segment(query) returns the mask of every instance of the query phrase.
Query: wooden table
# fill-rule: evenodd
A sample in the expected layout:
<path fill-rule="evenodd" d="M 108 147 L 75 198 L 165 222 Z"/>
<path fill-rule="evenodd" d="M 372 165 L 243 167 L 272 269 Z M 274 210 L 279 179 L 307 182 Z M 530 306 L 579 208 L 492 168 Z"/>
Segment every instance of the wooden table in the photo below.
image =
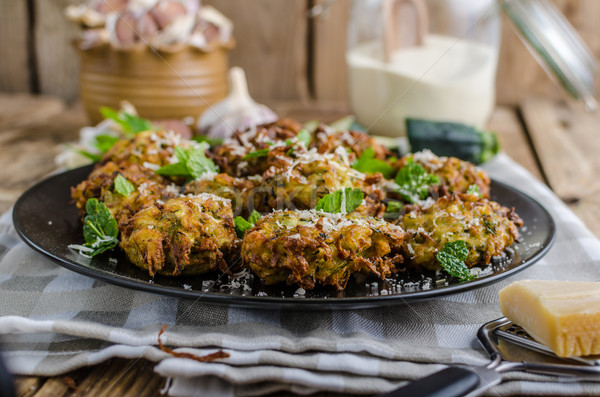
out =
<path fill-rule="evenodd" d="M 600 189 L 600 181 L 594 176 L 600 173 L 600 141 L 597 137 L 596 126 L 600 125 L 600 115 L 588 114 L 578 107 L 560 102 L 541 99 L 531 99 L 522 103 L 518 108 L 498 107 L 490 120 L 489 128 L 497 132 L 505 152 L 538 178 L 548 184 L 583 220 L 596 236 L 600 236 L 600 200 L 597 193 Z M 0 95 L 0 211 L 7 211 L 23 191 L 55 168 L 54 158 L 63 143 L 77 139 L 79 129 L 88 123 L 80 106 L 69 108 L 56 99 L 24 95 Z M 99 365 L 79 369 L 63 376 L 49 378 L 35 377 L 19 377 L 17 381 L 18 395 L 36 397 L 77 395 L 82 396 L 159 396 L 165 380 L 153 374 L 153 364 L 145 360 L 113 359 Z M 332 103 L 269 103 L 280 115 L 304 120 L 315 119 L 331 121 L 347 114 L 348 110 L 343 105 Z"/>

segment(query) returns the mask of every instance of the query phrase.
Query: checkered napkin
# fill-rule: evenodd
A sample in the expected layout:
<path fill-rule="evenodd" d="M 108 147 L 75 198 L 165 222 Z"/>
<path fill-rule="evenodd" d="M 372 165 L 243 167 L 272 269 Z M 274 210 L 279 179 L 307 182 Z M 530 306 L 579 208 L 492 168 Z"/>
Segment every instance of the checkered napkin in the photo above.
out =
<path fill-rule="evenodd" d="M 485 166 L 492 177 L 520 189 L 540 201 L 552 214 L 557 224 L 557 239 L 551 251 L 535 265 L 505 281 L 483 288 L 427 301 L 377 309 L 333 311 L 255 310 L 207 304 L 199 300 L 187 300 L 135 291 L 101 282 L 64 269 L 27 247 L 15 234 L 9 213 L 0 218 L 0 336 L 8 366 L 15 374 L 56 375 L 84 366 L 96 364 L 112 357 L 143 358 L 157 362 L 155 372 L 168 378 L 168 394 L 174 396 L 248 396 L 286 390 L 304 394 L 319 391 L 330 391 L 351 394 L 372 394 L 391 390 L 409 380 L 419 378 L 439 370 L 449 364 L 482 365 L 489 360 L 476 340 L 476 331 L 482 324 L 499 317 L 498 291 L 510 282 L 519 279 L 600 280 L 600 243 L 553 193 L 505 155 L 499 155 Z M 581 395 L 600 394 L 600 382 L 567 383 L 553 377 L 514 372 L 504 373 L 504 382 L 490 390 L 491 395 Z M 173 357 L 157 348 L 158 335 L 162 324 L 168 325 L 161 341 L 177 351 L 202 355 L 222 349 L 231 357 L 208 363 Z"/>

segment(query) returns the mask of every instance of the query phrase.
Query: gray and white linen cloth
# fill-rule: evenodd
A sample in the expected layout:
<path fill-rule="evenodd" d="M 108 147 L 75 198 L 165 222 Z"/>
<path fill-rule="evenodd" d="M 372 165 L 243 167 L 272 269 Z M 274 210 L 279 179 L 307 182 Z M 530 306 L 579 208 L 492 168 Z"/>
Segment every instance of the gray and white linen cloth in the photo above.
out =
<path fill-rule="evenodd" d="M 79 367 L 96 364 L 111 357 L 142 358 L 157 362 L 154 372 L 168 378 L 167 393 L 172 396 L 250 396 L 285 390 L 305 394 L 317 391 L 329 391 L 350 394 L 372 394 L 391 390 L 407 380 L 419 378 L 453 364 L 482 365 L 489 360 L 476 339 L 476 331 L 483 324 L 499 317 L 498 290 L 516 279 L 600 280 L 600 243 L 573 213 L 544 185 L 502 153 L 484 166 L 493 178 L 523 191 L 542 203 L 552 214 L 557 225 L 556 241 L 548 254 L 533 266 L 503 281 L 483 288 L 421 302 L 367 310 L 333 310 L 313 311 L 245 309 L 135 291 L 105 283 L 64 269 L 31 249 L 19 240 L 12 226 L 11 213 L 0 217 L 0 336 L 7 364 L 14 373 L 47 376 L 61 374 Z M 504 382 L 488 391 L 488 395 L 600 395 L 600 380 L 570 383 L 554 377 L 511 372 L 504 374 Z M 168 325 L 161 342 L 179 351 L 202 355 L 222 349 L 231 357 L 208 363 L 174 357 L 160 350 L 156 344 L 162 324 Z"/>

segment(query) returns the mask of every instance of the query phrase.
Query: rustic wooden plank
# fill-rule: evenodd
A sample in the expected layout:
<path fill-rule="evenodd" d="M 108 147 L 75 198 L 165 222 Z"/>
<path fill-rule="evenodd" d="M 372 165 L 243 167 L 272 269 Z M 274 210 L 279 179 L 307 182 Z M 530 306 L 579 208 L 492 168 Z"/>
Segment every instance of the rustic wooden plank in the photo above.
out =
<path fill-rule="evenodd" d="M 136 360 L 118 359 L 111 359 L 99 365 L 95 366 L 87 377 L 78 384 L 77 392 L 81 395 L 92 397 L 96 396 L 101 397 L 110 395 L 126 397 L 148 396 L 149 397 L 161 395 L 160 391 L 163 387 L 166 379 L 156 375 L 153 371 L 154 363 L 148 361 L 143 359 Z"/>
<path fill-rule="evenodd" d="M 24 95 L 0 95 L 0 212 L 6 211 L 26 188 L 45 176 L 56 168 L 54 160 L 55 155 L 59 152 L 60 144 L 77 139 L 79 129 L 87 123 L 85 115 L 80 107 L 68 108 L 59 100 L 54 98 L 35 97 Z"/>
<path fill-rule="evenodd" d="M 514 160 L 543 182 L 543 177 L 531 146 L 528 140 L 522 124 L 518 116 L 515 108 L 502 106 L 495 109 L 488 124 L 488 128 L 497 133 L 500 141 L 501 150 L 505 152 Z"/>
<path fill-rule="evenodd" d="M 553 99 L 564 98 L 566 94 L 554 83 L 550 79 L 522 43 L 511 27 L 508 18 L 504 17 L 502 40 L 497 80 L 497 103 L 516 106 L 529 95 L 545 96 Z M 596 0 L 555 0 L 554 2 L 570 21 L 598 59 L 600 55 L 600 26 L 597 22 L 597 17 L 600 13 L 600 3 Z"/>
<path fill-rule="evenodd" d="M 64 8 L 69 4 L 80 3 L 75 0 L 34 0 L 35 8 L 35 49 L 40 93 L 59 97 L 72 104 L 78 97 L 78 89 L 79 85 L 78 78 L 78 58 L 72 42 L 77 36 L 77 27 L 66 19 L 63 13 Z"/>
<path fill-rule="evenodd" d="M 27 2 L 23 0 L 4 0 L 0 2 L 0 55 L 0 91 L 11 92 L 26 92 L 30 91 L 32 87 L 30 79 L 29 56 L 28 37 L 29 39 L 29 28 Z"/>
<path fill-rule="evenodd" d="M 347 101 L 347 69 L 345 60 L 347 29 L 351 2 L 347 0 L 335 1 L 326 12 L 312 19 L 312 41 L 311 45 L 312 51 L 312 78 L 311 85 L 315 100 L 322 100 Z M 320 0 L 315 4 L 322 4 L 326 0 Z"/>
<path fill-rule="evenodd" d="M 222 12 L 233 21 L 237 47 L 231 52 L 230 62 L 232 66 L 240 66 L 246 71 L 250 92 L 253 97 L 260 100 L 268 99 L 279 100 L 307 100 L 309 96 L 307 77 L 307 2 L 303 0 L 254 0 L 250 2 L 243 0 L 207 0 L 202 4 L 210 4 Z"/>
<path fill-rule="evenodd" d="M 9 129 L 22 128 L 31 125 L 42 123 L 49 118 L 65 111 L 65 104 L 60 99 L 40 96 L 33 96 L 23 93 L 21 94 L 0 94 L 0 139 L 2 139 L 1 134 Z"/>
<path fill-rule="evenodd" d="M 600 120 L 596 114 L 588 114 L 576 108 L 570 108 L 565 102 L 532 98 L 523 102 L 521 108 L 529 135 L 533 143 L 544 173 L 549 184 L 559 197 L 568 202 L 583 198 L 600 187 L 596 176 L 600 170 L 600 163 L 597 159 L 597 155 L 600 145 L 594 138 L 597 124 Z"/>
<path fill-rule="evenodd" d="M 32 397 L 38 391 L 45 381 L 45 378 L 35 377 L 30 377 L 20 376 L 15 378 L 15 389 L 17 396 L 22 397 Z"/>

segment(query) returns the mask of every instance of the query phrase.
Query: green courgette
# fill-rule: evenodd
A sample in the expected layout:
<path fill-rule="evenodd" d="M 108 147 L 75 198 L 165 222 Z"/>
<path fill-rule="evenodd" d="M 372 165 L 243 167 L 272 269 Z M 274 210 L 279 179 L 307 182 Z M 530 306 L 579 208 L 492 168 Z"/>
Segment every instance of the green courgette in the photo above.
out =
<path fill-rule="evenodd" d="M 406 118 L 406 128 L 411 151 L 415 152 L 428 149 L 439 156 L 450 156 L 457 157 L 463 160 L 479 164 L 488 160 L 498 153 L 499 149 L 499 143 L 496 134 L 490 131 L 480 130 L 474 127 L 459 123 L 449 122 L 440 122 L 418 119 Z"/>

